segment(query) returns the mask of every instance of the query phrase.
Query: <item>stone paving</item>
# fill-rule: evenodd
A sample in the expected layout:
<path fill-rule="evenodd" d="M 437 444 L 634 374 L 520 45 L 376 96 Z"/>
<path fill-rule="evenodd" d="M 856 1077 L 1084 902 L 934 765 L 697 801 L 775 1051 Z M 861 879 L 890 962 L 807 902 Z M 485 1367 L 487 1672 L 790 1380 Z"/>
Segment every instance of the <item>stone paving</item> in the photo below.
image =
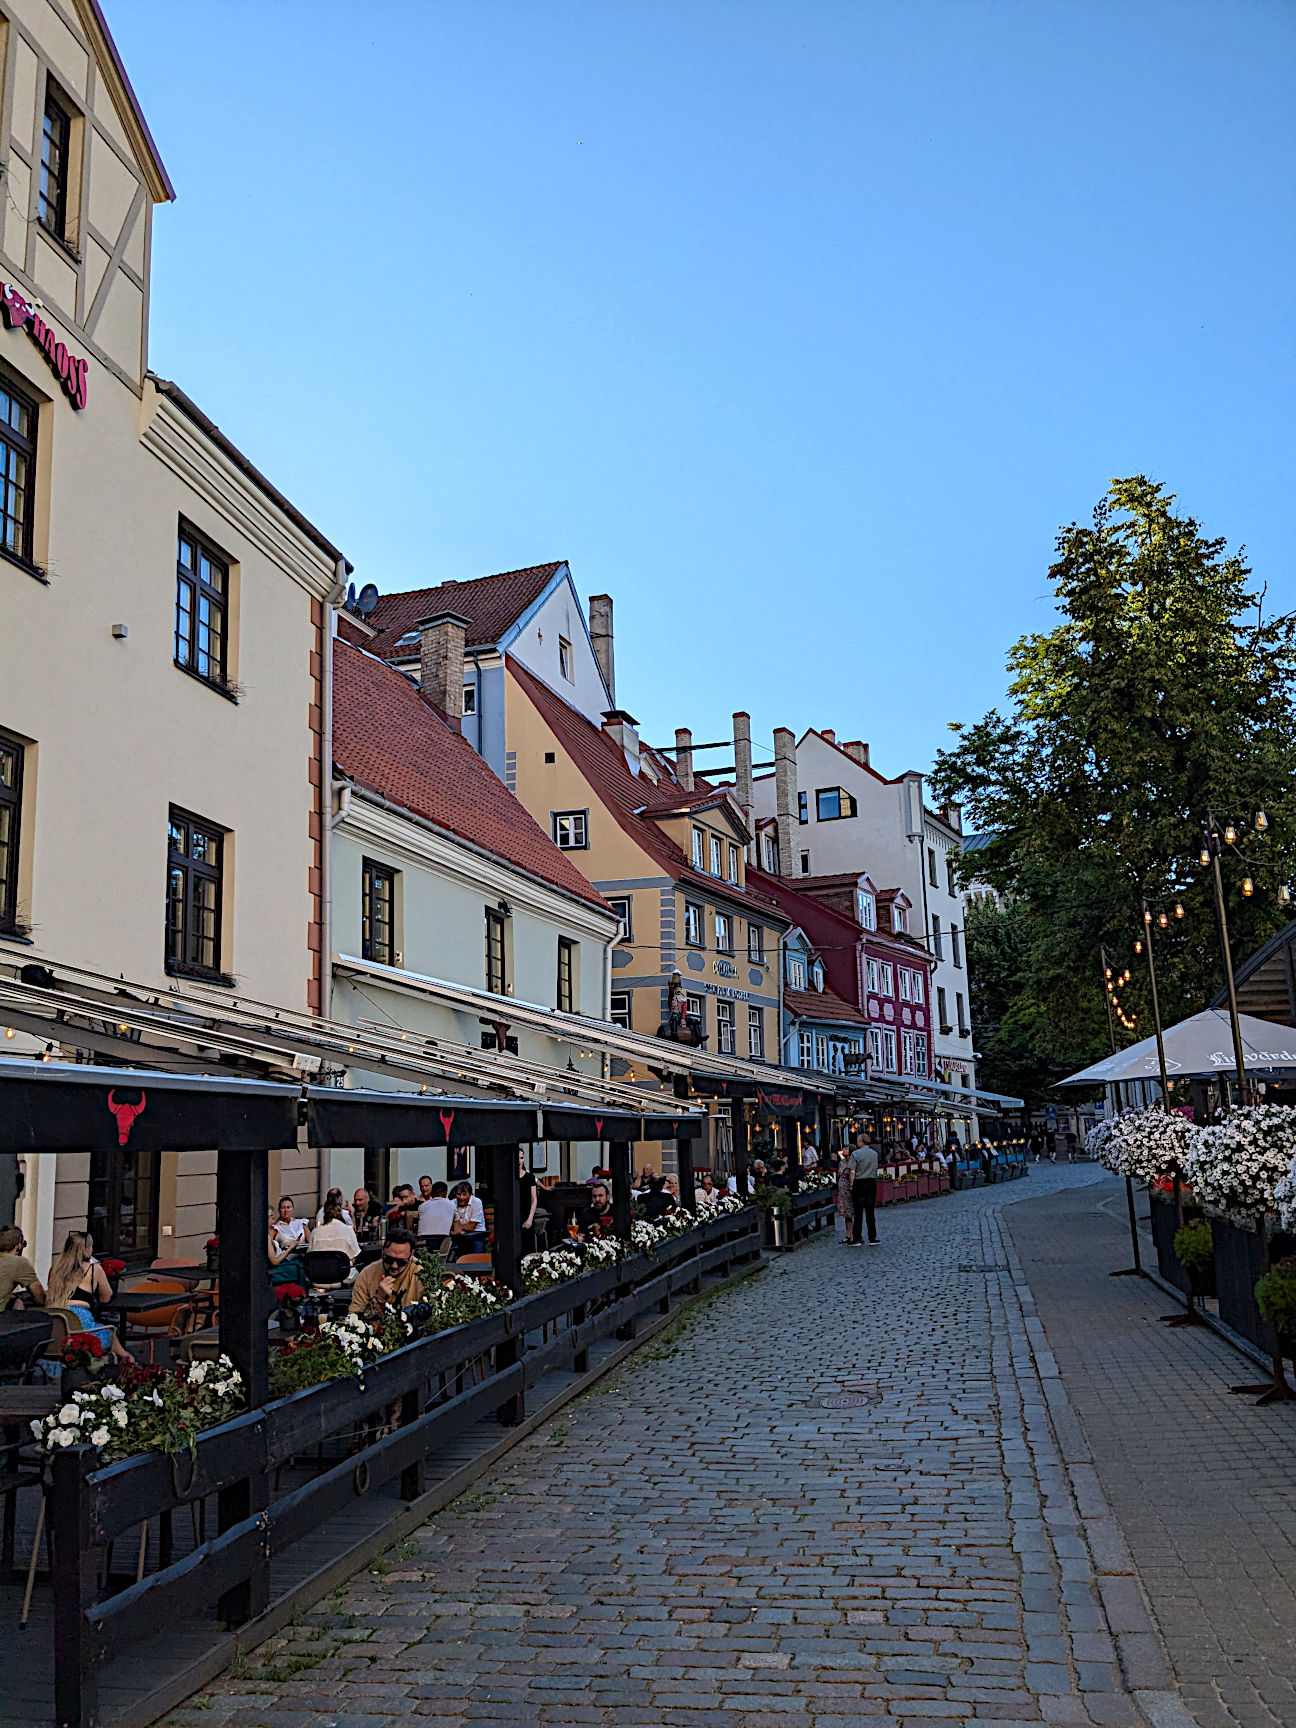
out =
<path fill-rule="evenodd" d="M 1203 1328 L 1168 1329 L 1155 1320 L 1177 1306 L 1146 1281 L 1102 1276 L 1130 1259 L 1123 1184 L 1108 1182 L 1045 1202 L 1009 1207 L 1006 1218 L 1080 1430 L 1063 1417 L 1054 1426 L 1068 1462 L 1087 1448 L 1126 1541 L 1185 1704 L 1203 1728 L 1296 1726 L 1296 1404 L 1262 1407 L 1228 1394 L 1229 1384 L 1263 1378 L 1221 1339 Z"/>
<path fill-rule="evenodd" d="M 1023 1182 L 885 1210 L 880 1248 L 845 1248 L 827 1237 L 698 1307 L 511 1453 L 495 1474 L 170 1720 L 245 1728 L 377 1728 L 418 1715 L 439 1723 L 687 1725 L 709 1728 L 939 1728 L 979 1721 L 1169 1728 L 1191 1723 L 1175 1697 L 1133 1568 L 1092 1471 L 1068 1469 L 1054 1436 L 1061 1389 L 1036 1320 L 1024 1312 L 999 1215 L 1006 1202 L 1094 1182 L 1094 1169 L 1041 1166 Z"/>

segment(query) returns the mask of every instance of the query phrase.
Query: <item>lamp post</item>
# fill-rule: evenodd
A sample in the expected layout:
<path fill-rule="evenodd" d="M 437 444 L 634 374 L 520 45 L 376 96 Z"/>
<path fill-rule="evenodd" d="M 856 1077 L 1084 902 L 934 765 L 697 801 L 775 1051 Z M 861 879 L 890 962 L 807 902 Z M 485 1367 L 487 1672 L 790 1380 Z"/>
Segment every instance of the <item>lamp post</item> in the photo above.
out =
<path fill-rule="evenodd" d="M 1144 947 L 1148 968 L 1158 1059 L 1162 1109 L 1169 1110 L 1168 1096 L 1169 1088 L 1162 1023 L 1159 1010 L 1159 1002 L 1152 933 L 1153 915 L 1145 898 L 1142 902 L 1142 912 L 1144 927 Z"/>
<path fill-rule="evenodd" d="M 1247 1085 L 1241 1032 L 1220 863 L 1221 849 L 1231 830 L 1222 835 L 1213 815 L 1208 815 L 1203 824 L 1203 840 L 1200 862 L 1212 866 L 1216 913 L 1225 970 L 1236 1074 L 1237 1100 L 1244 1105 L 1247 1101 Z"/>
<path fill-rule="evenodd" d="M 1115 1270 L 1108 1276 L 1143 1276 L 1136 1210 L 1132 1178 L 1126 1175 L 1125 1184 L 1133 1261 L 1133 1266 Z M 1111 969 L 1108 963 L 1105 948 L 1100 945 L 1100 960 L 1103 974 L 1104 992 L 1111 1049 L 1113 1056 L 1117 1051 L 1117 1045 L 1110 987 Z"/>

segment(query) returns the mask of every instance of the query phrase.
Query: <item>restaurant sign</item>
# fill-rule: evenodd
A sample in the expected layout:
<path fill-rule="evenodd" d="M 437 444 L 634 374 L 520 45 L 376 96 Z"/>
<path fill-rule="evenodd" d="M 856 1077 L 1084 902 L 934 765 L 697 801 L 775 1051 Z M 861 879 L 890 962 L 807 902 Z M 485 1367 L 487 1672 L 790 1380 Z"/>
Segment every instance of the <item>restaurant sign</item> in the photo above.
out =
<path fill-rule="evenodd" d="M 33 341 L 42 351 L 51 369 L 58 378 L 74 408 L 82 409 L 86 406 L 88 383 L 88 361 L 71 354 L 52 328 L 46 324 L 35 308 L 18 289 L 7 283 L 0 283 L 0 303 L 8 329 L 25 328 Z"/>

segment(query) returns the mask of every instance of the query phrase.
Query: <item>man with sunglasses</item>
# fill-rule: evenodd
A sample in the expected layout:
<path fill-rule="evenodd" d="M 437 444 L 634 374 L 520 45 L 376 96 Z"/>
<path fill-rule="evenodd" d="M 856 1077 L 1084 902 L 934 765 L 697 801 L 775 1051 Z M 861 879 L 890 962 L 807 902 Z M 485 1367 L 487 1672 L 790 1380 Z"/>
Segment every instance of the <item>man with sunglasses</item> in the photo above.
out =
<path fill-rule="evenodd" d="M 350 1313 L 372 1320 L 380 1319 L 388 1308 L 402 1309 L 422 1301 L 424 1294 L 415 1259 L 415 1237 L 405 1228 L 395 1227 L 390 1230 L 380 1259 L 365 1267 L 357 1276 L 352 1287 Z"/>
<path fill-rule="evenodd" d="M 0 1229 L 0 1311 L 9 1308 L 16 1293 L 21 1290 L 32 1303 L 44 1306 L 45 1292 L 38 1280 L 34 1266 L 24 1255 L 26 1244 L 21 1230 L 11 1225 Z"/>

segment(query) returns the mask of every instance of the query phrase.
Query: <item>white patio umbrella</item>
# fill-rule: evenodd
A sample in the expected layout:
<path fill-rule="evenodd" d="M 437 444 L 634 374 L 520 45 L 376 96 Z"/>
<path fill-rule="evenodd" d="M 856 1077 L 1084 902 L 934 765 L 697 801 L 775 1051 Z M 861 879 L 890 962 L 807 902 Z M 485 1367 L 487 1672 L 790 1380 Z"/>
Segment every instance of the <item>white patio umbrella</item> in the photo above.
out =
<path fill-rule="evenodd" d="M 1167 1076 L 1174 1078 L 1196 1078 L 1234 1072 L 1235 1064 L 1230 1017 L 1224 1009 L 1210 1009 L 1163 1030 Z M 1296 1029 L 1246 1015 L 1239 1015 L 1243 1056 L 1248 1075 L 1296 1074 Z M 1091 1085 L 1159 1078 L 1157 1044 L 1153 1035 L 1057 1083 L 1061 1085 Z"/>

